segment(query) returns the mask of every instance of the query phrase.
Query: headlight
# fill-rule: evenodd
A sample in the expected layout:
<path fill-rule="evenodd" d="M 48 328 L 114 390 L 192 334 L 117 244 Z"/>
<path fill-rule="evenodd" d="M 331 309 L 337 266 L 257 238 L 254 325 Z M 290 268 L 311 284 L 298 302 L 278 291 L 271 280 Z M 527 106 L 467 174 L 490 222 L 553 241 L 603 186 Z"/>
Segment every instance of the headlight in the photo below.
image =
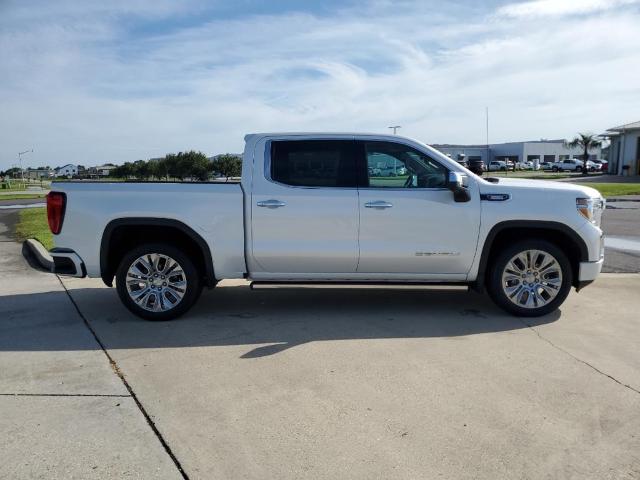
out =
<path fill-rule="evenodd" d="M 604 200 L 601 198 L 576 198 L 576 207 L 578 212 L 586 219 L 592 223 L 597 225 L 599 224 L 602 211 L 604 208 Z"/>
<path fill-rule="evenodd" d="M 590 222 L 594 222 L 594 204 L 593 199 L 589 198 L 576 198 L 576 207 L 579 213 Z"/>

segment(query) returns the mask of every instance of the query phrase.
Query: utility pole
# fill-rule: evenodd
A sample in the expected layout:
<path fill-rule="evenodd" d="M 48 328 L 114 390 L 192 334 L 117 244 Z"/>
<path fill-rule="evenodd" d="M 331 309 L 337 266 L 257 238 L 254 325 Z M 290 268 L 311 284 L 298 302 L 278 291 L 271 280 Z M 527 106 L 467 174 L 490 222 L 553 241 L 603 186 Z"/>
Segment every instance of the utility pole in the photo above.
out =
<path fill-rule="evenodd" d="M 487 170 L 489 169 L 490 161 L 489 139 L 489 110 L 487 105 L 486 110 L 486 144 Z"/>
<path fill-rule="evenodd" d="M 24 184 L 25 183 L 24 178 L 24 171 L 22 163 L 22 155 L 29 153 L 33 153 L 33 149 L 29 150 L 28 150 L 21 152 L 18 153 L 19 157 L 19 159 L 21 174 L 22 183 Z"/>
<path fill-rule="evenodd" d="M 395 126 L 389 126 L 388 128 L 393 130 L 393 131 L 394 136 L 397 132 L 397 129 L 403 128 L 401 126 L 397 125 Z"/>

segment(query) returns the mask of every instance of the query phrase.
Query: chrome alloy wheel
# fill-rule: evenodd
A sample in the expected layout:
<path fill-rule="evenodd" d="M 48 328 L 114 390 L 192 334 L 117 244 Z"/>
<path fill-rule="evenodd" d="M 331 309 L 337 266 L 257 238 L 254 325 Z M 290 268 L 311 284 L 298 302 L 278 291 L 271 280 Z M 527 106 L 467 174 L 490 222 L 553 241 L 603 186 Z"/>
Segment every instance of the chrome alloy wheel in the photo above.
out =
<path fill-rule="evenodd" d="M 147 311 L 160 312 L 171 310 L 182 301 L 186 291 L 187 285 L 186 275 L 178 262 L 166 255 L 154 253 L 150 253 L 137 258 L 128 268 L 126 276 L 126 288 L 131 299 L 139 306 Z"/>
<path fill-rule="evenodd" d="M 533 309 L 542 307 L 554 300 L 560 291 L 563 279 L 561 266 L 555 257 L 545 251 L 537 250 L 525 250 L 512 257 L 506 265 L 502 274 L 502 287 L 505 295 L 516 305 L 523 308 Z"/>

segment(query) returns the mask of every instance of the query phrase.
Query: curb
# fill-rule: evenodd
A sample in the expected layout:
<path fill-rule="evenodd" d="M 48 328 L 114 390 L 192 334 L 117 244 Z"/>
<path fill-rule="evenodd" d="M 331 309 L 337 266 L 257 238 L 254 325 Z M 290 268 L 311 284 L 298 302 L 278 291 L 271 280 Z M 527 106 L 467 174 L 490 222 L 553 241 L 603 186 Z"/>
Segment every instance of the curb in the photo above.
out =
<path fill-rule="evenodd" d="M 43 269 L 50 271 L 53 271 L 53 260 L 49 253 L 43 245 L 38 241 L 34 239 L 27 239 L 24 243 L 33 255 Z"/>

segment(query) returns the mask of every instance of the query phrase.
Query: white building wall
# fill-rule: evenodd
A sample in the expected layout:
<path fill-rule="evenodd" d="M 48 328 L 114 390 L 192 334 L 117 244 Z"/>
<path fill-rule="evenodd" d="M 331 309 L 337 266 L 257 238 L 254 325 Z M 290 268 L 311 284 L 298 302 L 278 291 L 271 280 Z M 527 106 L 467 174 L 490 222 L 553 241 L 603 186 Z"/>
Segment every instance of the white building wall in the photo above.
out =
<path fill-rule="evenodd" d="M 78 170 L 76 165 L 68 165 L 61 168 L 56 172 L 56 176 L 70 176 L 77 175 Z"/>

